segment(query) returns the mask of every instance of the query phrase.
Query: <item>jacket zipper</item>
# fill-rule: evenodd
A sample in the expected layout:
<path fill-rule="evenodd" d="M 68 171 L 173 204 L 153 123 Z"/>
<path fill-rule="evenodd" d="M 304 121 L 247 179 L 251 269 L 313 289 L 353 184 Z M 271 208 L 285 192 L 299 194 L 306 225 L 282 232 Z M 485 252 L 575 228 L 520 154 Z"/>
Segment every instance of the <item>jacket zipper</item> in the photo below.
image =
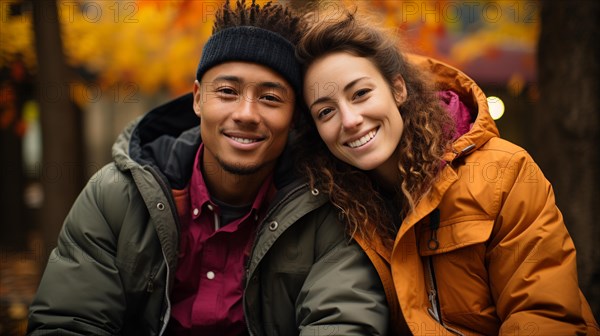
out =
<path fill-rule="evenodd" d="M 155 275 L 153 271 L 148 277 L 147 282 L 146 290 L 148 293 L 152 293 L 154 289 L 154 277 Z"/>
<path fill-rule="evenodd" d="M 429 282 L 429 292 L 428 296 L 431 306 L 428 310 L 429 313 L 437 322 L 442 323 L 440 314 L 441 310 L 439 304 L 437 300 L 437 288 L 435 279 L 435 275 L 431 256 L 428 256 L 426 262 L 427 266 Z M 436 207 L 429 216 L 429 226 L 431 231 L 431 235 L 427 245 L 430 250 L 437 250 L 439 246 L 439 242 L 437 239 L 437 229 L 439 228 L 440 220 L 440 211 Z"/>
<path fill-rule="evenodd" d="M 167 303 L 167 308 L 165 313 L 161 319 L 161 321 L 163 324 L 160 331 L 159 336 L 163 335 L 165 331 L 170 318 L 171 306 L 169 295 L 170 270 L 164 250 L 161 249 L 166 266 L 167 276 L 165 287 L 166 287 L 165 292 L 165 296 Z"/>
<path fill-rule="evenodd" d="M 257 238 L 259 232 L 261 232 L 264 226 L 265 219 L 270 217 L 280 206 L 282 204 L 287 200 L 291 198 L 292 195 L 308 186 L 309 184 L 305 183 L 289 191 L 279 202 L 269 209 L 267 213 L 264 217 L 257 229 Z M 249 269 L 250 265 L 256 246 L 257 239 L 255 238 L 248 260 L 245 265 L 244 280 L 245 285 L 248 281 L 249 273 Z M 244 312 L 247 322 L 246 326 L 249 334 L 249 336 L 254 336 L 255 334 L 251 328 L 249 319 L 247 319 L 248 315 L 246 309 L 246 297 L 247 296 L 243 295 L 243 308 Z"/>
<path fill-rule="evenodd" d="M 165 300 L 166 298 L 167 306 L 165 313 L 161 318 L 162 326 L 160 331 L 159 336 L 163 335 L 166 329 L 168 323 L 170 319 L 171 305 L 169 294 L 170 288 L 170 269 L 167 257 L 166 256 L 164 250 L 161 245 L 161 250 L 166 267 Z M 176 212 L 176 207 L 170 193 L 170 190 L 162 178 L 155 170 L 152 166 L 147 166 L 148 170 L 153 176 L 163 191 L 169 203 L 171 210 L 172 215 L 176 225 L 177 235 L 179 238 L 180 234 L 180 226 L 179 219 Z"/>
<path fill-rule="evenodd" d="M 463 333 L 448 326 L 443 322 L 441 314 L 441 306 L 439 302 L 435 272 L 432 259 L 432 256 L 428 256 L 426 261 L 429 281 L 429 292 L 428 296 L 431 306 L 428 310 L 429 314 L 446 329 L 451 332 L 458 335 L 464 335 Z M 430 250 L 437 250 L 439 246 L 439 242 L 437 238 L 437 233 L 440 223 L 440 211 L 436 208 L 430 215 L 430 223 L 431 235 L 427 245 Z"/>
<path fill-rule="evenodd" d="M 441 307 L 438 298 L 438 292 L 436 282 L 435 273 L 431 255 L 427 259 L 427 267 L 429 278 L 430 283 L 429 295 L 428 295 L 431 306 L 428 310 L 429 314 L 439 323 L 447 330 L 456 335 L 465 336 L 462 332 L 448 326 L 443 322 L 441 314 Z"/>
<path fill-rule="evenodd" d="M 430 226 L 431 234 L 430 238 L 428 242 L 428 248 L 431 250 L 437 250 L 439 247 L 439 242 L 437 238 L 437 231 L 439 227 L 440 223 L 440 210 L 436 208 L 432 212 L 429 217 L 430 221 Z"/>
<path fill-rule="evenodd" d="M 440 307 L 437 298 L 437 289 L 434 277 L 434 271 L 431 259 L 431 257 L 427 257 L 426 264 L 427 264 L 429 285 L 429 292 L 428 296 L 431 307 L 427 309 L 429 313 L 438 323 L 442 324 L 440 313 Z"/>

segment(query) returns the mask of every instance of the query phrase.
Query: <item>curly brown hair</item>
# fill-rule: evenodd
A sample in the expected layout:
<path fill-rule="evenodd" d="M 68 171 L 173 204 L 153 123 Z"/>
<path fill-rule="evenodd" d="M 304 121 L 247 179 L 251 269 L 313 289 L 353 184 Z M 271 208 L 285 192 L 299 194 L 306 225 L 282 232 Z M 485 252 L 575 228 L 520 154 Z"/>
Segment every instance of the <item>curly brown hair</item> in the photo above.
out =
<path fill-rule="evenodd" d="M 305 16 L 309 26 L 298 45 L 297 55 L 306 70 L 315 60 L 331 53 L 340 51 L 369 59 L 378 69 L 393 91 L 393 79 L 401 75 L 406 83 L 407 99 L 399 108 L 404 124 L 403 134 L 396 150 L 398 154 L 399 183 L 395 188 L 395 205 L 391 214 L 389 207 L 381 205 L 386 202 L 380 188 L 369 177 L 368 172 L 361 171 L 333 157 L 320 137 L 312 120 L 304 126 L 305 154 L 307 158 L 301 168 L 308 176 L 311 185 L 328 193 L 334 205 L 340 209 L 351 235 L 359 234 L 368 239 L 374 234 L 382 238 L 385 244 L 393 242 L 401 221 L 430 190 L 443 164 L 442 156 L 450 144 L 454 128 L 453 121 L 441 105 L 434 87 L 428 84 L 427 74 L 411 65 L 400 51 L 394 36 L 375 26 L 364 16 L 346 10 L 334 21 L 331 16 L 316 11 Z"/>
<path fill-rule="evenodd" d="M 293 44 L 296 44 L 300 40 L 303 30 L 301 23 L 304 22 L 299 15 L 290 10 L 290 9 L 279 4 L 274 4 L 269 1 L 262 7 L 253 0 L 248 7 L 245 0 L 240 0 L 236 1 L 236 9 L 232 8 L 229 0 L 226 0 L 223 6 L 219 9 L 215 15 L 215 21 L 213 27 L 213 34 L 230 27 L 251 26 L 261 28 L 275 32 L 282 36 Z"/>

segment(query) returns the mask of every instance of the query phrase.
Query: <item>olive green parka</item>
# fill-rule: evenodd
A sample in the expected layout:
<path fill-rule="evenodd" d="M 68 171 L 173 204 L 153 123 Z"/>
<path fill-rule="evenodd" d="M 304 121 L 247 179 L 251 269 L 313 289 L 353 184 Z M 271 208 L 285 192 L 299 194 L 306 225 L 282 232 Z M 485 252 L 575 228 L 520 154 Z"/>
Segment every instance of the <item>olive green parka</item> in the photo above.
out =
<path fill-rule="evenodd" d="M 192 110 L 192 98 L 189 94 L 153 110 L 122 133 L 113 147 L 114 162 L 104 167 L 93 176 L 75 202 L 64 223 L 56 248 L 52 252 L 35 298 L 30 308 L 28 335 L 163 335 L 169 321 L 171 304 L 169 299 L 177 263 L 179 240 L 179 219 L 172 194 L 172 189 L 183 189 L 191 176 L 194 157 L 200 142 L 199 122 Z M 277 192 L 265 218 L 259 228 L 245 273 L 244 310 L 250 335 L 385 335 L 388 327 L 388 310 L 381 282 L 367 256 L 354 241 L 350 241 L 338 219 L 338 212 L 318 190 L 310 190 L 305 182 L 294 177 L 291 159 L 284 152 L 274 176 Z"/>

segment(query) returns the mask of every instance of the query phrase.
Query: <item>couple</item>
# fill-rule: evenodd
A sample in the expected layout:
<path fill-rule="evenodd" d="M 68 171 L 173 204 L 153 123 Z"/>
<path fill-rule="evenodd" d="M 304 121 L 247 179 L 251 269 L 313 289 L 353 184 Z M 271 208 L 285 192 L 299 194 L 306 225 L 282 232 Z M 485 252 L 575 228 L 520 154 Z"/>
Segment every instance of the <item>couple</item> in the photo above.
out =
<path fill-rule="evenodd" d="M 204 47 L 192 93 L 153 110 L 125 130 L 112 149 L 114 160 L 91 179 L 69 212 L 30 311 L 28 334 L 103 335 L 252 335 L 515 334 L 598 334 L 597 326 L 577 283 L 575 249 L 555 205 L 551 187 L 524 150 L 499 138 L 482 91 L 463 73 L 432 60 L 401 54 L 391 38 L 350 12 L 332 21 L 330 16 L 297 16 L 280 5 L 248 6 L 243 1 L 234 8 L 227 2 L 217 14 L 213 34 Z M 484 170 L 492 164 L 503 173 L 491 180 Z"/>

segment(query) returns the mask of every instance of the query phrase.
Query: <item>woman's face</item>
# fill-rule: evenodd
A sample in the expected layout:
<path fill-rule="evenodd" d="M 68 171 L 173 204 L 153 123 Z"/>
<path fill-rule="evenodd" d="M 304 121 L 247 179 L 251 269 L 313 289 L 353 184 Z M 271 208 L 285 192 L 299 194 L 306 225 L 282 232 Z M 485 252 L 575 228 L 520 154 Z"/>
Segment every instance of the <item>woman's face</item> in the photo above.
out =
<path fill-rule="evenodd" d="M 316 126 L 321 137 L 334 156 L 343 161 L 362 170 L 373 170 L 385 172 L 392 168 L 397 171 L 397 159 L 394 154 L 400 140 L 403 129 L 403 121 L 398 108 L 405 100 L 406 94 L 403 79 L 399 75 L 394 83 L 398 93 L 394 93 L 375 65 L 367 58 L 354 56 L 346 52 L 335 52 L 318 59 L 310 65 L 305 76 L 304 89 L 304 97 Z"/>

